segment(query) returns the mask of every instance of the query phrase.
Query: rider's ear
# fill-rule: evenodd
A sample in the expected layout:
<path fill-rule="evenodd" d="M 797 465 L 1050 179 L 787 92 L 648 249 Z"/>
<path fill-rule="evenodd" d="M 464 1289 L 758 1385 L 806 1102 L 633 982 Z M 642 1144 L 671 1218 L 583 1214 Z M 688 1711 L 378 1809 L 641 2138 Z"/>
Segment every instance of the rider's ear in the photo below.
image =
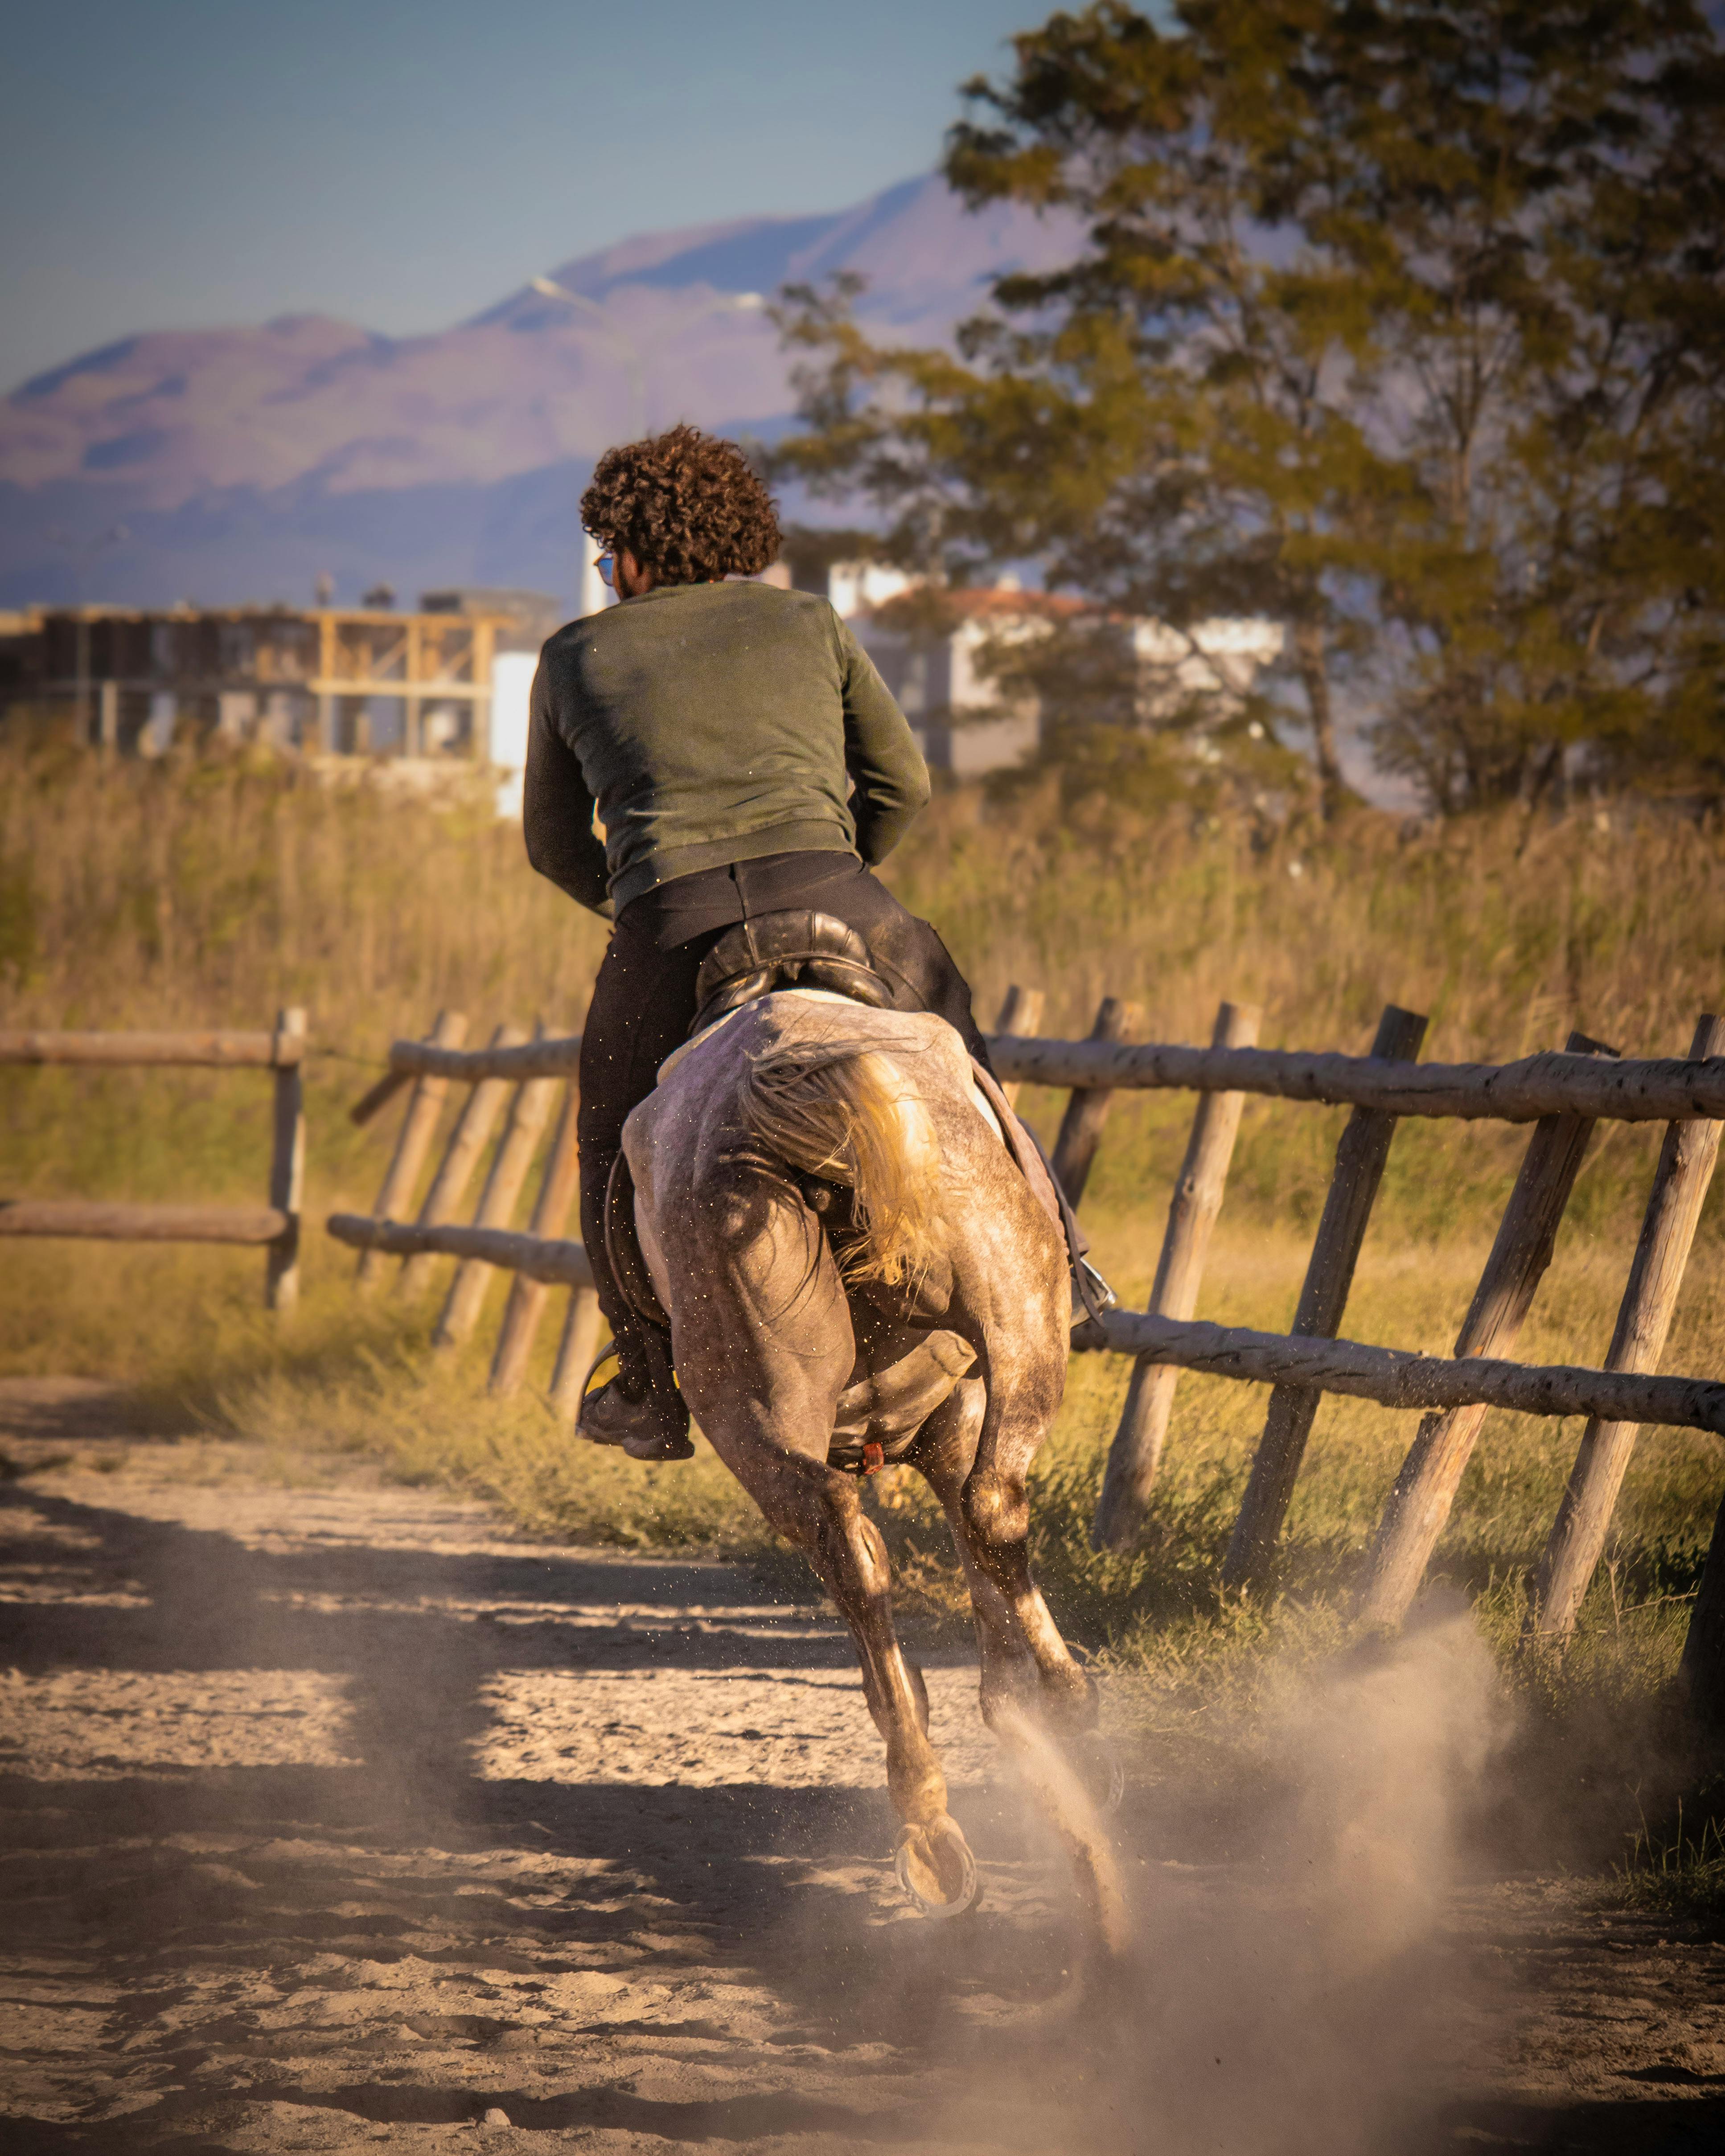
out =
<path fill-rule="evenodd" d="M 616 587 L 621 597 L 638 596 L 653 588 L 657 580 L 650 570 L 644 566 L 629 549 L 619 545 L 615 549 L 615 570 Z"/>

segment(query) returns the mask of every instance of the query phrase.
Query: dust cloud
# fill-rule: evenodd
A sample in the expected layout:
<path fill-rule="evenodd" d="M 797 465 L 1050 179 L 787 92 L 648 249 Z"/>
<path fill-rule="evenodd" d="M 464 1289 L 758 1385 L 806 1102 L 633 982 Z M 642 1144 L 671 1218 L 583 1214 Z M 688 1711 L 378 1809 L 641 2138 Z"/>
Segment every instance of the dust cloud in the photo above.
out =
<path fill-rule="evenodd" d="M 1322 1666 L 1272 1674 L 1269 1701 L 1238 1749 L 1251 1759 L 1250 1784 L 1169 1776 L 1138 1796 L 1113 1825 L 1129 1901 L 1130 1945 L 1108 1958 L 1057 1902 L 1064 1870 L 1053 1862 L 1045 1920 L 1014 1910 L 1011 1944 L 979 1915 L 969 1969 L 949 1958 L 940 2034 L 923 2033 L 950 2060 L 957 2095 L 927 2123 L 927 2146 L 1049 2156 L 1405 2156 L 1424 2146 L 1442 2103 L 1457 2092 L 1453 2046 L 1466 1986 L 1444 1938 L 1445 1915 L 1491 1758 L 1507 1737 L 1490 1656 L 1463 1610 L 1440 1606 L 1398 1643 L 1368 1643 Z M 897 1928 L 908 1990 L 927 2016 L 934 1970 Z M 1055 1837 L 1025 1821 L 1028 1845 L 1054 1860 Z M 1207 1842 L 1216 1861 L 1189 1861 Z"/>

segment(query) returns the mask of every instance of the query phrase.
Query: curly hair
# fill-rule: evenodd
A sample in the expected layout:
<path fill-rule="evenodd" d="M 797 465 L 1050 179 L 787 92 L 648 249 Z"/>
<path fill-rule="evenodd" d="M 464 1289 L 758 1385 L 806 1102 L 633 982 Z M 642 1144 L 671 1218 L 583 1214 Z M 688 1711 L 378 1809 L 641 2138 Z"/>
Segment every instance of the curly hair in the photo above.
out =
<path fill-rule="evenodd" d="M 609 449 L 600 459 L 580 504 L 583 525 L 597 537 L 627 550 L 661 583 L 675 584 L 758 574 L 776 559 L 782 538 L 774 502 L 736 444 L 680 424 L 660 435 Z"/>

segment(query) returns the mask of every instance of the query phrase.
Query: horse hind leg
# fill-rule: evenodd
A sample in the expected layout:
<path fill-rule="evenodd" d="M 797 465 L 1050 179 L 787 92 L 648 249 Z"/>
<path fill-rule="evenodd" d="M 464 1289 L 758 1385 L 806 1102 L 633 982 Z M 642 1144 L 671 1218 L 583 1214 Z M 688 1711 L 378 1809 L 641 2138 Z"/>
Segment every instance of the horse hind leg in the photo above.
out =
<path fill-rule="evenodd" d="M 1034 1712 L 1059 1743 L 1095 1805 L 1105 1815 L 1117 1810 L 1124 1794 L 1125 1773 L 1113 1746 L 1097 1728 L 1099 1704 L 1096 1684 L 1064 1640 L 1029 1568 L 1028 1506 L 1023 1477 L 982 1468 L 968 1477 L 961 1505 L 964 1538 L 980 1583 L 979 1629 L 1009 1624 L 1013 1639 L 1022 1637 L 1037 1671 Z M 984 1660 L 984 1716 L 994 1727 L 1006 1707 L 1026 1703 L 1020 1688 L 996 1681 L 992 1686 Z"/>
<path fill-rule="evenodd" d="M 956 1917 L 974 1905 L 980 1893 L 980 1876 L 963 1835 L 947 1810 L 947 1781 L 927 1733 L 927 1695 L 921 1673 L 906 1661 L 895 1632 L 891 1607 L 889 1559 L 879 1531 L 861 1509 L 855 1479 L 825 1466 L 776 1452 L 767 1460 L 751 1450 L 734 1458 L 726 1459 L 770 1522 L 803 1552 L 845 1619 L 856 1645 L 869 1711 L 886 1746 L 888 1792 L 901 1826 L 895 1850 L 895 1871 L 904 1891 L 925 1915 Z"/>
<path fill-rule="evenodd" d="M 1057 1743 L 1041 1717 L 1013 1698 L 996 1702 L 990 1725 L 1040 1812 L 1054 1827 L 1067 1847 L 1095 1933 L 1110 1957 L 1123 1957 L 1131 1944 L 1127 1907 L 1116 1857 L 1091 1785 L 1071 1744 Z"/>
<path fill-rule="evenodd" d="M 963 1493 L 974 1465 L 986 1405 L 986 1387 L 981 1379 L 963 1379 L 924 1424 L 906 1459 L 922 1475 L 943 1508 L 970 1595 L 982 1666 L 985 1721 L 989 1702 L 1004 1691 L 1035 1688 L 1040 1675 L 1030 1646 L 995 1583 L 976 1565 L 964 1516 Z"/>
<path fill-rule="evenodd" d="M 983 1716 L 1040 1812 L 1051 1822 L 1069 1849 L 1096 1936 L 1111 1958 L 1122 1956 L 1128 1945 L 1127 1907 L 1117 1867 L 1101 1816 L 1118 1804 L 1123 1781 L 1113 1754 L 1096 1731 L 1096 1686 L 1070 1654 L 1029 1571 L 1024 1484 L 978 1469 L 986 1400 L 980 1380 L 962 1383 L 924 1428 L 912 1457 L 944 1507 L 970 1588 L 981 1652 Z"/>
<path fill-rule="evenodd" d="M 910 1456 L 942 1505 L 972 1598 L 982 1662 L 983 1713 L 991 1724 L 994 1703 L 1015 1696 L 1042 1707 L 1063 1728 L 1074 1732 L 1095 1726 L 1095 1686 L 1071 1655 L 1029 1573 L 1028 1557 L 1028 1501 L 1022 1476 L 1012 1483 L 977 1457 L 987 1404 L 986 1389 L 981 1379 L 966 1379 L 927 1420 Z"/>
<path fill-rule="evenodd" d="M 933 1820 L 902 1825 L 895 1849 L 895 1871 L 901 1888 L 924 1915 L 942 1917 L 956 1916 L 974 1906 L 981 1897 L 980 1878 L 965 1838 L 951 1815 L 943 1811 Z M 919 1726 L 926 1738 L 929 1729 L 930 1707 L 926 1681 L 921 1667 L 906 1659 L 905 1663 Z"/>
<path fill-rule="evenodd" d="M 963 1834 L 947 1811 L 946 1778 L 929 1739 L 927 1692 L 922 1673 L 906 1659 L 891 1621 L 889 1558 L 878 1528 L 861 1511 L 855 1483 L 848 1476 L 833 1476 L 839 1496 L 821 1521 L 816 1564 L 856 1640 L 870 1713 L 886 1744 L 889 1792 L 901 1824 L 895 1849 L 895 1871 L 902 1889 L 924 1915 L 956 1917 L 974 1906 L 980 1894 L 980 1876 Z"/>

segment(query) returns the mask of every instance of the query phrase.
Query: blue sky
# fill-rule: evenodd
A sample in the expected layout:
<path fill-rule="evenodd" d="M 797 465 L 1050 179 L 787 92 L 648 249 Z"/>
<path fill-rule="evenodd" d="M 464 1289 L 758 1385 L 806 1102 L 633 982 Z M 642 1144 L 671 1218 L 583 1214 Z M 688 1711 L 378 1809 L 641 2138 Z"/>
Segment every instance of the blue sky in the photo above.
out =
<path fill-rule="evenodd" d="M 743 214 L 834 209 L 934 163 L 963 78 L 1008 64 L 1007 36 L 1050 12 L 1034 0 L 656 0 L 646 6 L 561 0 L 53 0 L 11 18 L 0 82 L 0 391 L 79 352 L 140 329 L 260 321 L 283 311 L 324 311 L 393 334 L 445 326 L 497 299 L 536 271 L 632 233 Z"/>

